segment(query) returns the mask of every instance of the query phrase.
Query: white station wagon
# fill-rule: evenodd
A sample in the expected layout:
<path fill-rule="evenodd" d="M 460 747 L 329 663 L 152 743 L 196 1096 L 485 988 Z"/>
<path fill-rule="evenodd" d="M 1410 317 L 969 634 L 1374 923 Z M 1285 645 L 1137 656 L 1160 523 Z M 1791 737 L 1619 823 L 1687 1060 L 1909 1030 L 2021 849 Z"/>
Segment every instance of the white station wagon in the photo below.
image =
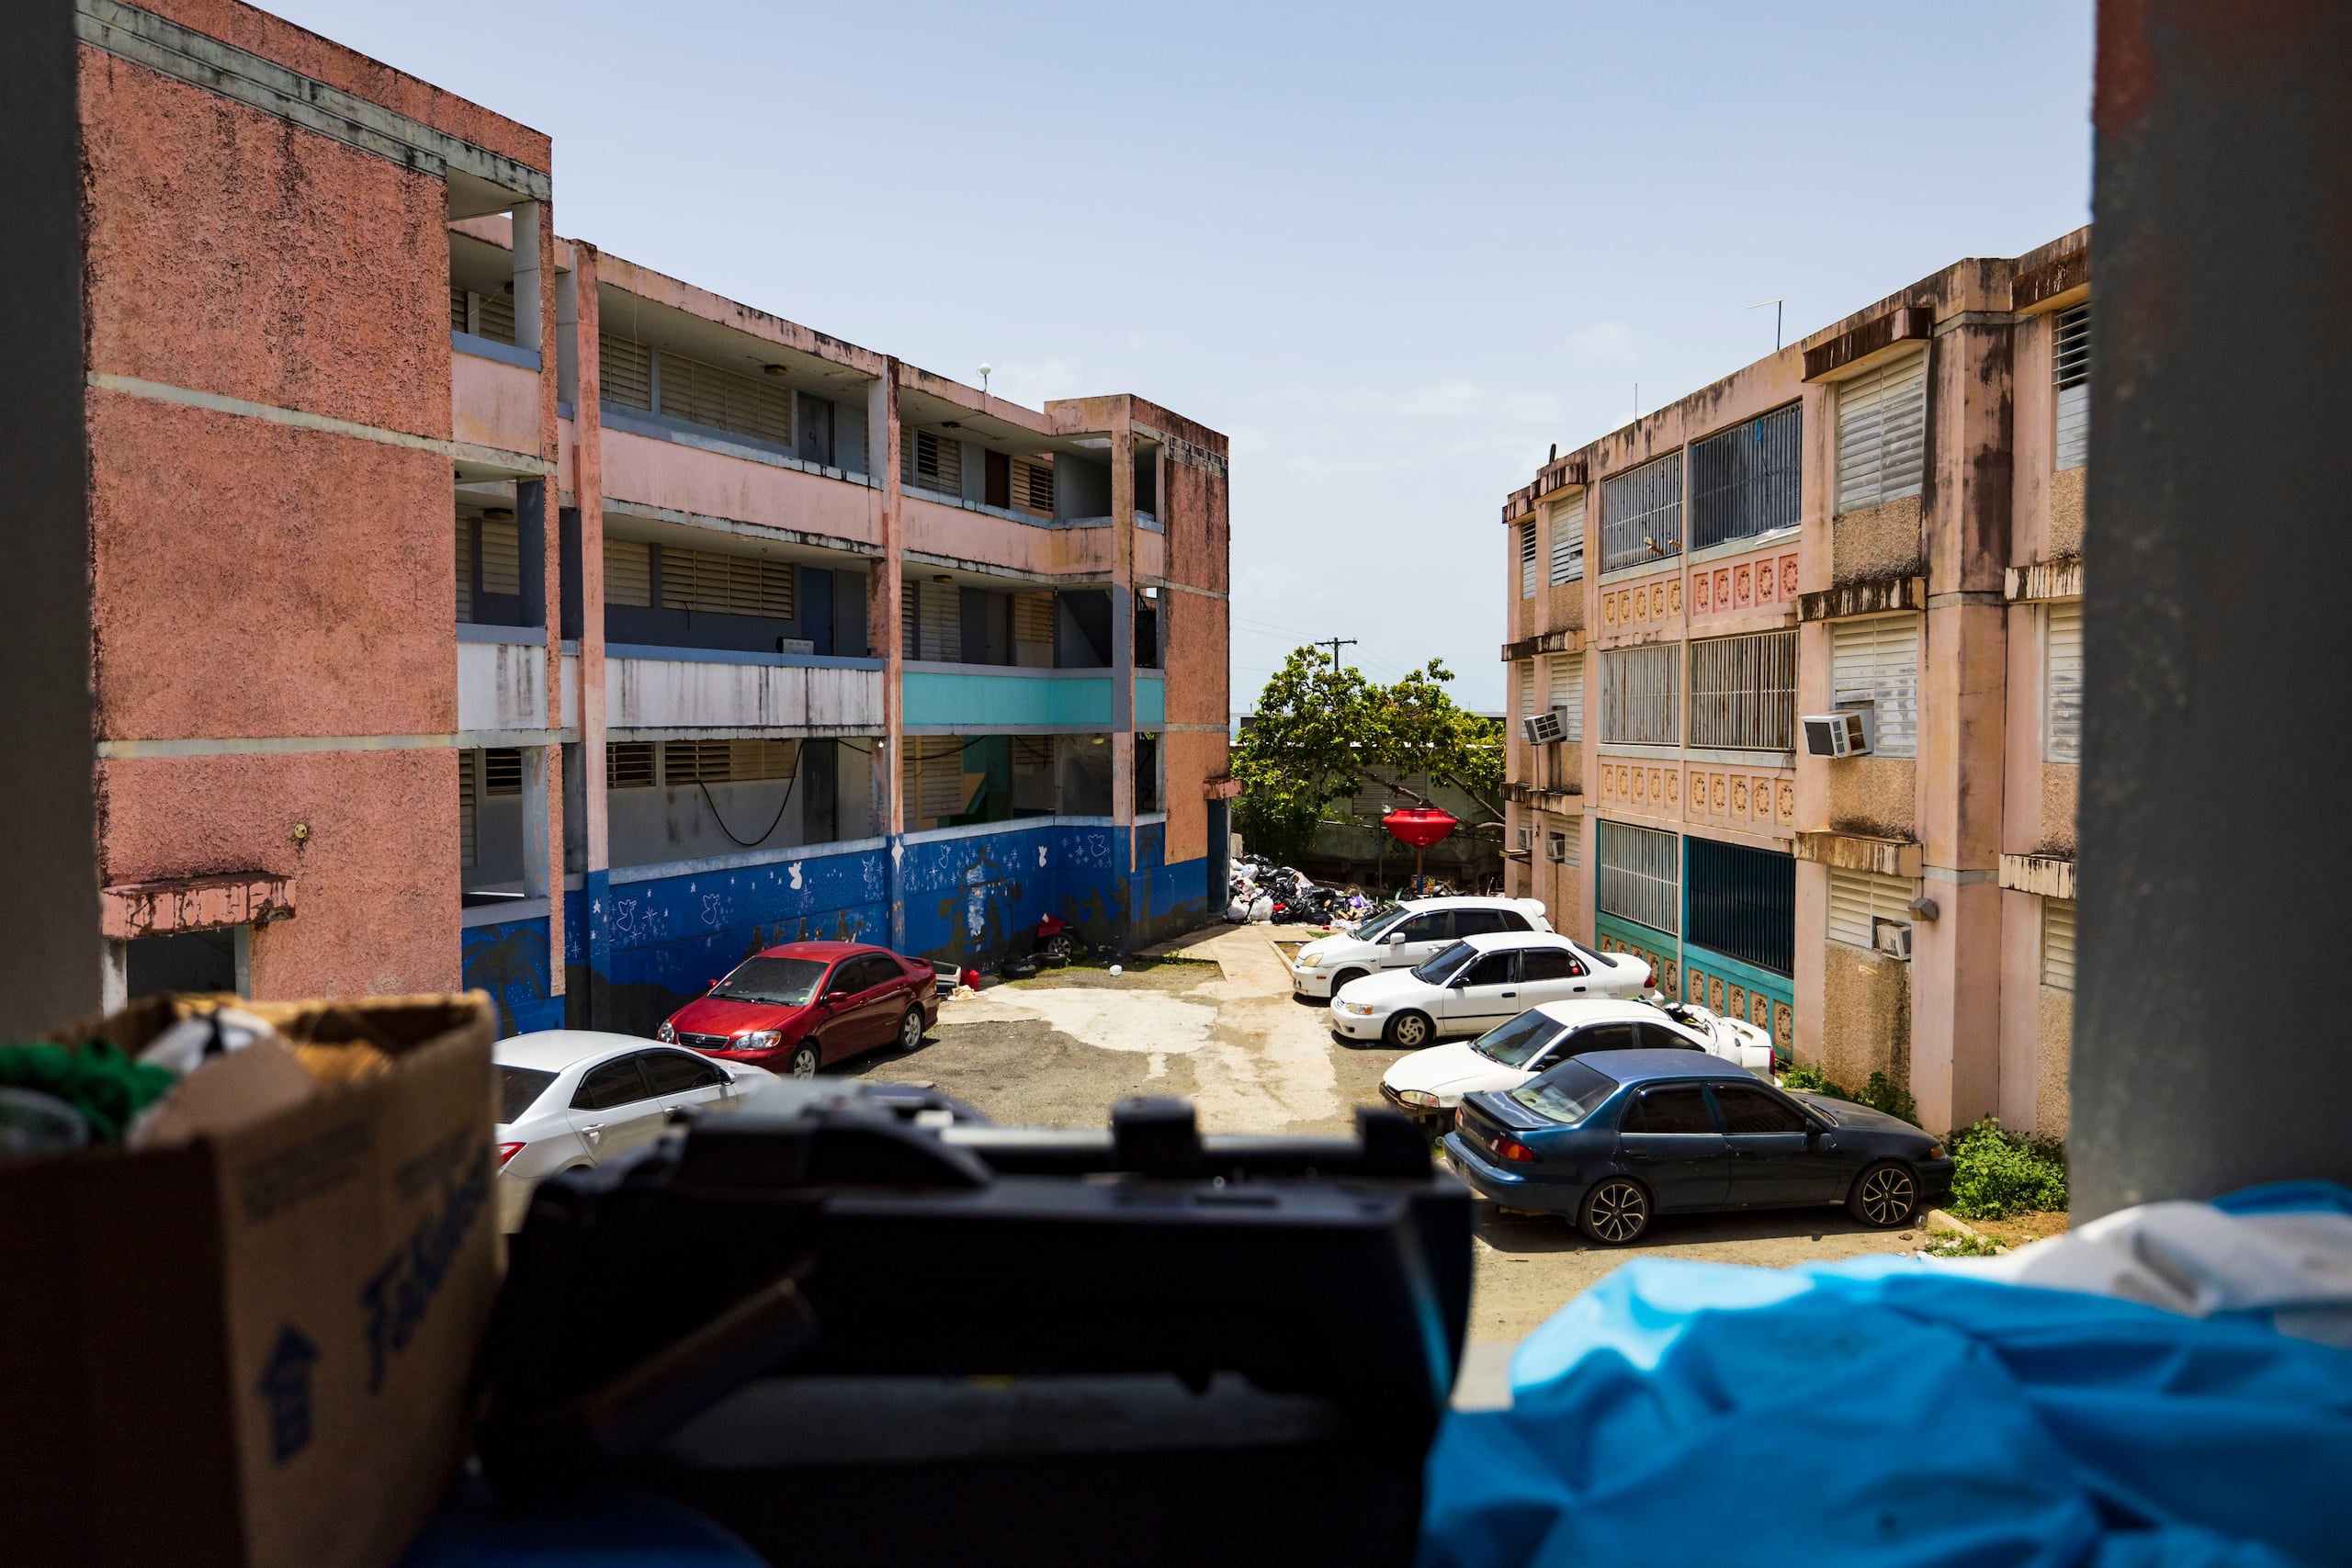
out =
<path fill-rule="evenodd" d="M 1448 1043 L 1413 1053 L 1392 1064 L 1382 1079 L 1382 1095 L 1391 1105 L 1426 1122 L 1447 1118 L 1468 1092 L 1511 1090 L 1571 1057 L 1599 1052 L 1642 1049 L 1688 1049 L 1706 1052 L 1769 1079 L 1774 1064 L 1771 1037 L 1752 1025 L 1679 1002 L 1657 1005 L 1640 1001 L 1579 999 L 1540 1005 L 1470 1041 Z"/>
<path fill-rule="evenodd" d="M 1376 974 L 1344 985 L 1332 1000 L 1331 1023 L 1334 1032 L 1351 1040 L 1379 1040 L 1394 1047 L 1417 1050 L 1443 1036 L 1478 1035 L 1539 1004 L 1581 997 L 1638 998 L 1656 988 L 1656 974 L 1647 961 L 1633 953 L 1597 954 L 1555 933 L 1471 936 L 1454 943 L 1415 969 Z"/>
<path fill-rule="evenodd" d="M 1459 940 L 1477 935 L 1552 931 L 1541 900 L 1487 897 L 1450 897 L 1408 900 L 1375 912 L 1352 931 L 1306 942 L 1292 964 L 1294 994 L 1326 998 L 1351 981 L 1381 971 L 1416 968 Z"/>

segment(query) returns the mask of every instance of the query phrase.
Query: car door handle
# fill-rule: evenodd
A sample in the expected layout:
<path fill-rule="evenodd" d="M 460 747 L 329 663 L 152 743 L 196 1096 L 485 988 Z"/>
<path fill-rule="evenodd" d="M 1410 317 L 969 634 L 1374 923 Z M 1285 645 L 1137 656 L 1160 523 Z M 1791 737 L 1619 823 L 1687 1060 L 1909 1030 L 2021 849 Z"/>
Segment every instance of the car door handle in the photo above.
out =
<path fill-rule="evenodd" d="M 1755 1159 L 1764 1157 L 1763 1151 L 1736 1149 L 1732 1151 L 1733 1157 L 1742 1159 Z"/>
<path fill-rule="evenodd" d="M 1577 985 L 1572 988 L 1575 993 L 1582 993 L 1588 988 L 1582 985 Z"/>
<path fill-rule="evenodd" d="M 1628 1150 L 1623 1152 L 1623 1157 L 1629 1160 L 1641 1161 L 1648 1161 L 1654 1157 L 1649 1152 L 1638 1150 Z"/>
<path fill-rule="evenodd" d="M 583 1135 L 592 1145 L 598 1142 L 603 1131 L 603 1124 L 588 1124 L 582 1128 Z"/>
<path fill-rule="evenodd" d="M 1514 999 L 1517 994 L 1515 991 L 1504 991 L 1500 993 L 1501 999 Z"/>

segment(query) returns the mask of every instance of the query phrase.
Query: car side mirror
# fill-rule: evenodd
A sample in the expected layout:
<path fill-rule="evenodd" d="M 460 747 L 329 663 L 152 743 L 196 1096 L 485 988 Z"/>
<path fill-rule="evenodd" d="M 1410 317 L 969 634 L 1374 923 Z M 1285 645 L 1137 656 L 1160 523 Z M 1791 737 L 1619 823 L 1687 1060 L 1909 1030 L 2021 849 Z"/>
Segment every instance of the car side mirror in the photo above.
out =
<path fill-rule="evenodd" d="M 1389 933 L 1385 940 L 1391 946 L 1402 944 L 1406 939 L 1404 932 L 1400 930 Z"/>

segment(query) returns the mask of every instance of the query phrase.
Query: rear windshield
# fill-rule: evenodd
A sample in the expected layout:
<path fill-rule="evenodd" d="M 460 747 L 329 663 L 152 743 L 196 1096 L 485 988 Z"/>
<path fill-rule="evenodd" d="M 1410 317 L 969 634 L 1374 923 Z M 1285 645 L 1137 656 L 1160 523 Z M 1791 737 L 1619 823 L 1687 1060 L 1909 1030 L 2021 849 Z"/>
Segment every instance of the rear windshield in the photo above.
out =
<path fill-rule="evenodd" d="M 1500 1064 L 1515 1067 L 1523 1066 L 1558 1036 L 1566 1027 L 1539 1011 L 1527 1011 L 1483 1035 L 1472 1043 L 1475 1051 Z"/>
<path fill-rule="evenodd" d="M 1436 954 L 1411 972 L 1415 977 L 1431 985 L 1443 985 L 1476 956 L 1476 950 L 1463 942 L 1456 942 Z"/>
<path fill-rule="evenodd" d="M 807 1004 L 827 969 L 826 963 L 809 959 L 755 956 L 737 966 L 709 994 L 718 998 L 797 1006 Z"/>
<path fill-rule="evenodd" d="M 498 1122 L 505 1124 L 518 1122 L 558 1075 L 552 1072 L 501 1065 L 497 1066 Z"/>
<path fill-rule="evenodd" d="M 1619 1086 L 1615 1080 L 1574 1058 L 1510 1093 L 1511 1099 L 1531 1111 L 1564 1124 L 1581 1123 L 1614 1094 Z"/>

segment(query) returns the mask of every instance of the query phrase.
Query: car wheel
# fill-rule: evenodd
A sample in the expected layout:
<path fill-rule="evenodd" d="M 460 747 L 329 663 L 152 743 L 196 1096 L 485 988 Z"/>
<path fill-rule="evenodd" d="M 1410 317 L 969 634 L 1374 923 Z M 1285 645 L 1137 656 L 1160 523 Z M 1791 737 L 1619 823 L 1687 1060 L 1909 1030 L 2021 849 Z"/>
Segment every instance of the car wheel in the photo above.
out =
<path fill-rule="evenodd" d="M 1327 1000 L 1335 1000 L 1343 987 L 1363 977 L 1363 972 L 1350 970 L 1334 976 L 1329 986 Z"/>
<path fill-rule="evenodd" d="M 920 1008 L 910 1008 L 902 1019 L 898 1034 L 899 1048 L 903 1052 L 912 1052 L 922 1044 L 924 1029 L 923 1015 Z"/>
<path fill-rule="evenodd" d="M 1900 1162 L 1887 1161 L 1870 1167 L 1858 1178 L 1847 1202 L 1848 1211 L 1860 1223 L 1876 1228 L 1892 1229 L 1910 1222 L 1917 1211 L 1918 1189 L 1911 1169 Z"/>
<path fill-rule="evenodd" d="M 1579 1210 L 1577 1223 L 1584 1235 L 1600 1246 L 1625 1246 L 1639 1238 L 1645 1230 L 1650 1215 L 1650 1198 L 1641 1184 L 1626 1177 L 1605 1178 L 1589 1190 Z"/>
<path fill-rule="evenodd" d="M 815 1076 L 821 1063 L 821 1052 L 815 1042 L 805 1042 L 794 1050 L 787 1061 L 785 1070 L 786 1076 L 793 1077 L 808 1077 Z"/>
<path fill-rule="evenodd" d="M 1432 1029 L 1430 1019 L 1420 1012 L 1407 1010 L 1391 1017 L 1384 1032 L 1385 1042 L 1391 1047 L 1417 1051 L 1430 1043 Z"/>

